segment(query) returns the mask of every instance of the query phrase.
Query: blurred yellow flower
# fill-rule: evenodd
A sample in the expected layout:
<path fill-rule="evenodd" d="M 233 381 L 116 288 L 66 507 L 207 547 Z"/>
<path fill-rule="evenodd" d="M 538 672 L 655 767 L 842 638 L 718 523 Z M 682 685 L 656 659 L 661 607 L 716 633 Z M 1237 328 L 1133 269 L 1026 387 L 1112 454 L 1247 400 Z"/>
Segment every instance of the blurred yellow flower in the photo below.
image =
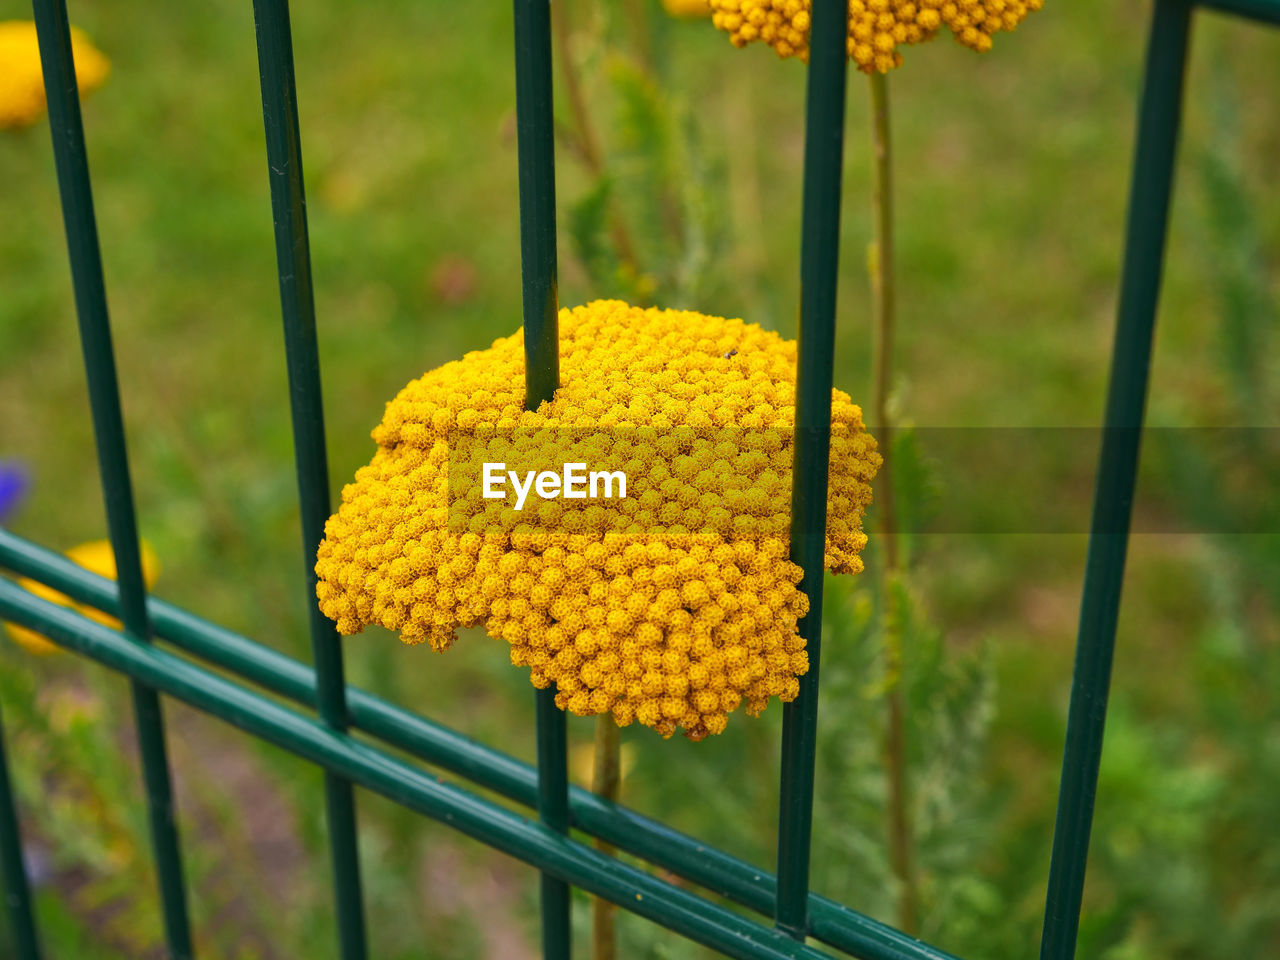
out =
<path fill-rule="evenodd" d="M 116 576 L 114 553 L 109 540 L 98 540 L 81 544 L 66 552 L 67 557 L 80 566 L 94 573 L 114 580 Z M 18 580 L 19 586 L 36 596 L 62 606 L 69 606 L 84 616 L 112 629 L 120 629 L 122 624 L 118 620 L 91 607 L 76 603 L 65 595 L 35 580 L 25 578 Z M 58 651 L 58 646 L 36 632 L 7 622 L 5 627 L 11 638 L 30 653 L 43 655 Z M 159 563 L 153 548 L 144 539 L 141 543 L 143 574 L 148 589 L 154 584 L 159 572 Z"/>
<path fill-rule="evenodd" d="M 27 126 L 37 121 L 45 110 L 46 102 L 35 23 L 31 21 L 0 21 L 0 129 Z M 70 33 L 80 95 L 87 94 L 103 84 L 110 70 L 110 62 L 92 43 L 83 31 L 72 26 Z"/>
<path fill-rule="evenodd" d="M 690 18 L 705 17 L 711 15 L 711 5 L 709 0 L 662 0 L 662 4 L 666 12 L 673 17 L 684 18 Z"/>

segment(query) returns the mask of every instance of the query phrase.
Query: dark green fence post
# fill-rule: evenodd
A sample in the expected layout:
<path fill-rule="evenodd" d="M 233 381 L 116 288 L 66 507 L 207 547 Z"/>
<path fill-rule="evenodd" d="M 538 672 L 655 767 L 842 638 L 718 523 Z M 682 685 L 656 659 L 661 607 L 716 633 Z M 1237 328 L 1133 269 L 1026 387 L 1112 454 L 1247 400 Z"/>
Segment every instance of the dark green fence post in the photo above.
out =
<path fill-rule="evenodd" d="M 1151 29 L 1132 178 L 1122 280 L 1103 439 L 1097 477 L 1042 940 L 1041 960 L 1069 960 L 1074 956 L 1102 746 L 1109 684 L 1130 524 L 1180 120 L 1190 14 L 1188 0 L 1157 0 Z"/>
<path fill-rule="evenodd" d="M 8 767 L 4 729 L 0 722 L 0 873 L 3 877 L 5 903 L 15 960 L 40 960 L 41 954 L 34 919 L 29 885 L 25 865 L 19 824 Z"/>
<path fill-rule="evenodd" d="M 150 634 L 133 496 L 101 260 L 67 14 L 64 0 L 35 0 L 34 9 L 69 255 L 109 532 L 114 553 L 121 600 L 121 617 L 127 634 L 137 642 L 149 642 Z M 132 695 L 166 935 L 171 956 L 183 960 L 192 955 L 184 879 L 174 814 L 162 708 L 155 690 L 134 681 Z"/>
<path fill-rule="evenodd" d="M 556 225 L 550 10 L 549 0 L 514 0 L 516 100 L 524 339 L 526 366 L 526 408 L 535 409 L 543 402 L 552 400 L 559 383 Z M 555 831 L 566 833 L 569 825 L 566 715 L 556 707 L 554 684 L 535 693 L 538 767 L 538 809 L 541 820 Z M 567 960 L 571 953 L 570 896 L 568 884 L 544 872 L 541 878 L 541 897 L 543 957 L 549 960 Z"/>
<path fill-rule="evenodd" d="M 330 730 L 344 732 L 348 725 L 342 644 L 332 622 L 321 613 L 316 598 L 315 558 L 331 508 L 318 349 L 288 0 L 254 0 L 254 8 L 279 282 L 288 369 L 296 471 L 300 503 L 306 600 L 317 681 L 319 715 Z M 350 781 L 328 771 L 324 776 L 327 818 L 341 954 L 344 960 L 363 960 L 367 953 L 353 787 Z"/>
<path fill-rule="evenodd" d="M 845 0 L 815 0 L 807 91 L 801 259 L 801 286 L 790 558 L 805 570 L 800 586 L 810 600 L 810 611 L 799 623 L 799 633 L 806 638 L 810 670 L 801 678 L 798 698 L 784 707 L 778 847 L 777 926 L 801 940 L 808 931 L 808 892 L 818 700 L 831 407 L 847 63 Z"/>

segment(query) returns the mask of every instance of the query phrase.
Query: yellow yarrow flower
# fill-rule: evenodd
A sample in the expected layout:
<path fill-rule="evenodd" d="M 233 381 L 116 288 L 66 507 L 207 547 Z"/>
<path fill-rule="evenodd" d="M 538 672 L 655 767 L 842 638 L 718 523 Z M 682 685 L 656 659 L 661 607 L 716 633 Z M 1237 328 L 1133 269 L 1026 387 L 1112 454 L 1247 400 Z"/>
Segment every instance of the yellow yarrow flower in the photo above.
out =
<path fill-rule="evenodd" d="M 561 386 L 552 402 L 524 411 L 524 356 L 520 331 L 414 380 L 391 402 L 373 435 L 379 450 L 343 490 L 341 508 L 329 519 L 316 563 L 319 607 L 347 635 L 375 623 L 442 652 L 455 641 L 457 628 L 478 626 L 509 643 L 512 664 L 529 667 L 534 687 L 556 684 L 558 706 L 579 715 L 610 713 L 621 726 L 637 721 L 667 736 L 680 727 L 693 740 L 721 731 L 738 705 L 757 715 L 772 697 L 793 700 L 809 661 L 796 624 L 808 609 L 799 567 L 787 560 L 797 345 L 755 325 L 686 311 L 635 308 L 619 301 L 598 301 L 560 313 Z M 847 393 L 835 390 L 825 566 L 836 572 L 858 573 L 866 540 L 861 525 L 880 457 Z M 486 461 L 523 469 L 581 462 L 590 470 L 625 474 L 626 497 L 567 500 L 532 493 L 523 510 L 483 494 L 479 476 Z"/>
<path fill-rule="evenodd" d="M 27 126 L 37 121 L 45 110 L 46 100 L 35 24 L 31 21 L 0 21 L 0 129 Z M 72 27 L 70 32 L 79 93 L 85 95 L 103 84 L 110 70 L 110 63 L 79 28 Z"/>
<path fill-rule="evenodd" d="M 1014 30 L 1028 13 L 1042 8 L 1043 0 L 848 0 L 847 54 L 861 71 L 886 73 L 903 63 L 899 47 L 931 40 L 944 25 L 951 30 L 958 42 L 980 53 L 991 50 L 994 33 Z M 729 34 L 731 42 L 740 48 L 758 40 L 774 48 L 781 59 L 794 56 L 808 62 L 812 0 L 709 0 L 715 26 Z"/>
<path fill-rule="evenodd" d="M 66 552 L 66 556 L 78 565 L 96 574 L 113 580 L 117 577 L 114 553 L 109 540 L 98 540 L 81 544 Z M 112 629 L 118 630 L 122 627 L 118 620 L 90 606 L 76 603 L 72 599 L 48 586 L 32 579 L 23 578 L 18 581 L 19 586 L 38 597 L 62 606 L 71 607 L 84 616 Z M 57 652 L 60 648 L 40 634 L 12 623 L 6 623 L 5 628 L 12 639 L 30 653 L 42 655 Z M 153 548 L 144 540 L 140 544 L 144 580 L 148 588 L 153 585 L 159 573 L 159 563 Z"/>

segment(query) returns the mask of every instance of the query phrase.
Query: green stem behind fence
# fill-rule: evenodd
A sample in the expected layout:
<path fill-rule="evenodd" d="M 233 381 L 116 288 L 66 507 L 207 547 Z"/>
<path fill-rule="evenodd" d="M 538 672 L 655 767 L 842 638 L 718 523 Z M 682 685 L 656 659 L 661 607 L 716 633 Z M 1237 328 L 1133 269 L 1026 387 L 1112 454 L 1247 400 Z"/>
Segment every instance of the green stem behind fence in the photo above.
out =
<path fill-rule="evenodd" d="M 902 683 L 902 627 L 899 605 L 901 575 L 891 469 L 893 429 L 889 400 L 893 365 L 895 307 L 892 166 L 889 101 L 885 74 L 870 74 L 873 162 L 873 239 L 868 256 L 873 308 L 873 421 L 884 462 L 879 475 L 878 503 L 879 531 L 886 566 L 880 581 L 882 592 L 882 619 L 885 642 L 888 709 L 885 752 L 889 781 L 889 843 L 891 864 L 899 885 L 898 924 L 906 932 L 914 934 L 917 923 L 917 902 L 908 801 L 904 706 Z"/>

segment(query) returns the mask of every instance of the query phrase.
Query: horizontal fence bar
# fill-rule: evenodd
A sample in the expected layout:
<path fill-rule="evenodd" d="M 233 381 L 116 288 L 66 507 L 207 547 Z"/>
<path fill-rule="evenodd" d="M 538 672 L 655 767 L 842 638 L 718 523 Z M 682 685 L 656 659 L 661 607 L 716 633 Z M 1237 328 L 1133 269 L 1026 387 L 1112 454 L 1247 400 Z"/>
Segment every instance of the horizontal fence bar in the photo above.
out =
<path fill-rule="evenodd" d="M 737 960 L 818 960 L 831 956 L 622 862 L 452 784 L 448 784 L 394 756 L 258 694 L 164 650 L 134 642 L 68 608 L 36 597 L 8 580 L 0 579 L 0 616 L 43 634 L 57 643 L 229 723 L 520 860 Z"/>
<path fill-rule="evenodd" d="M 129 636 L 143 644 L 151 638 L 146 612 L 146 593 L 105 286 L 70 33 L 65 0 L 38 0 L 33 4 L 79 329 L 108 527 L 122 597 L 120 617 Z M 173 802 L 162 705 L 156 692 L 134 681 L 131 692 L 155 866 L 167 943 L 172 960 L 188 960 L 193 954 L 183 868 Z"/>
<path fill-rule="evenodd" d="M 765 915 L 772 915 L 776 885 L 773 875 L 637 813 L 576 786 L 569 789 L 572 825 L 696 884 Z M 537 776 L 533 767 L 351 685 L 347 688 L 351 725 L 395 747 L 531 808 L 537 803 Z M 272 692 L 310 706 L 316 702 L 315 673 L 306 665 L 152 596 L 149 611 L 158 636 L 185 651 L 253 681 Z M 809 893 L 810 934 L 829 945 L 868 960 L 953 960 L 957 958 L 832 900 Z M 114 614 L 118 601 L 115 585 L 60 555 L 0 529 L 0 565 L 51 586 L 78 601 Z"/>
<path fill-rule="evenodd" d="M 1182 0 L 1198 6 L 1257 20 L 1269 24 L 1280 26 L 1280 0 Z"/>

